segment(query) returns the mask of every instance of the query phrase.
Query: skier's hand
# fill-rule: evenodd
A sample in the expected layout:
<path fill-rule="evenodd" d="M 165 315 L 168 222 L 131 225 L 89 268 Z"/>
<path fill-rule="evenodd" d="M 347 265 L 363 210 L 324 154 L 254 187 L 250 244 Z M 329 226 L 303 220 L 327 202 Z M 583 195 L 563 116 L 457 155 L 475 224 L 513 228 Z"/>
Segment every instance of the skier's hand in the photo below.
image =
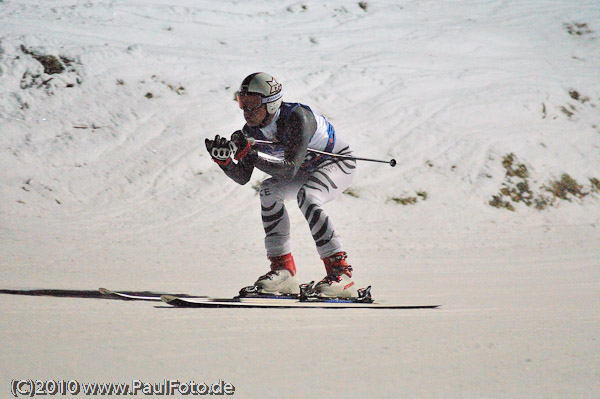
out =
<path fill-rule="evenodd" d="M 231 142 L 231 148 L 234 155 L 235 160 L 240 160 L 246 156 L 251 151 L 251 146 L 245 134 L 240 130 L 236 130 L 232 135 L 230 140 Z"/>
<path fill-rule="evenodd" d="M 224 137 L 221 137 L 217 134 L 214 139 L 215 140 L 205 139 L 205 144 L 207 149 L 213 160 L 218 164 L 224 166 L 228 165 L 231 161 L 231 157 L 232 151 L 231 146 L 231 142 Z"/>

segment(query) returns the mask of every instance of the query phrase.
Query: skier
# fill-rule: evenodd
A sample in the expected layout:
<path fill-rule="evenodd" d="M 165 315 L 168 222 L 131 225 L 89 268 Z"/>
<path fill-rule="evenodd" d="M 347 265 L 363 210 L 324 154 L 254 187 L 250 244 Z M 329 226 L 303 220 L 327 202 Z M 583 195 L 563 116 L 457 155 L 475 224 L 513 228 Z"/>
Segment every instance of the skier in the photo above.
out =
<path fill-rule="evenodd" d="M 326 276 L 314 286 L 314 294 L 324 297 L 357 297 L 357 290 L 352 279 L 352 268 L 347 262 L 347 255 L 332 222 L 321 206 L 335 199 L 349 186 L 355 176 L 356 164 L 354 160 L 332 158 L 306 151 L 311 149 L 345 155 L 351 154 L 350 148 L 337 135 L 332 125 L 322 116 L 304 104 L 282 102 L 282 85 L 272 76 L 263 72 L 250 74 L 242 82 L 236 97 L 246 123 L 242 129 L 234 132 L 229 140 L 218 135 L 212 140 L 206 139 L 205 144 L 208 151 L 227 176 L 243 186 L 250 180 L 254 167 L 270 175 L 260 186 L 261 215 L 266 236 L 265 243 L 271 271 L 258 278 L 254 285 L 260 293 L 273 294 L 299 294 L 299 288 L 294 260 L 291 253 L 290 224 L 284 201 L 294 198 L 307 221 L 319 254 L 324 263 Z M 254 144 L 252 139 L 271 141 L 275 144 Z"/>

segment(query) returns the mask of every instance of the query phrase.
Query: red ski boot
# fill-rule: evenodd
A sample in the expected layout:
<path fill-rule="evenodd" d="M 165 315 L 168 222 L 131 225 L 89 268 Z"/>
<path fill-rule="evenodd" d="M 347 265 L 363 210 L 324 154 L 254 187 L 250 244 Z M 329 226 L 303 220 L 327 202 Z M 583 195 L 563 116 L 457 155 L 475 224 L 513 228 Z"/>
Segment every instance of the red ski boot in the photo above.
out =
<path fill-rule="evenodd" d="M 271 263 L 269 272 L 258 278 L 254 285 L 258 288 L 258 293 L 279 294 L 283 295 L 290 294 L 299 294 L 299 284 L 296 277 L 296 270 L 294 260 L 291 253 L 285 255 L 273 257 L 269 257 Z"/>
<path fill-rule="evenodd" d="M 322 259 L 326 268 L 327 276 L 314 286 L 314 294 L 323 297 L 335 297 L 342 298 L 357 297 L 358 295 L 355 284 L 352 280 L 352 267 L 346 262 L 347 254 L 344 252 L 340 252 L 328 257 Z"/>

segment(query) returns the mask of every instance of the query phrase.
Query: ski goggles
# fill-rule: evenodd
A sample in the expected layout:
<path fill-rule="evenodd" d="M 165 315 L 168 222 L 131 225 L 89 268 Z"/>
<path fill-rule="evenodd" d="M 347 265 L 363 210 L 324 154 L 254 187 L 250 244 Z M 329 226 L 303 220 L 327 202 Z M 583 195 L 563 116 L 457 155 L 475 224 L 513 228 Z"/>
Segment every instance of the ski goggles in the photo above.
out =
<path fill-rule="evenodd" d="M 240 108 L 241 109 L 246 112 L 252 112 L 258 110 L 262 106 L 261 95 L 244 95 L 237 93 L 236 96 L 237 101 Z"/>
<path fill-rule="evenodd" d="M 258 94 L 242 94 L 238 92 L 236 93 L 235 97 L 238 102 L 239 108 L 247 112 L 252 112 L 257 110 L 264 104 L 270 103 L 279 100 L 283 95 L 282 91 L 281 91 L 273 95 L 264 97 Z"/>

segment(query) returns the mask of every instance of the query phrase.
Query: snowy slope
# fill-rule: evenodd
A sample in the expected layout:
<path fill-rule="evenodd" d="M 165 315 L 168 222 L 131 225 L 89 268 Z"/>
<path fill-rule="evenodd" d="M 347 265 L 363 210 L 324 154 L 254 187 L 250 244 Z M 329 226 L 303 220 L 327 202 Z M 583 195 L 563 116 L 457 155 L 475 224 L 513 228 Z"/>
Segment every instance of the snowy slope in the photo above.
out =
<path fill-rule="evenodd" d="M 398 160 L 398 167 L 363 162 L 351 192 L 327 207 L 345 241 L 359 284 L 374 284 L 373 295 L 390 301 L 445 303 L 441 311 L 412 313 L 364 312 L 169 311 L 144 304 L 71 299 L 2 296 L 2 351 L 0 391 L 6 393 L 11 378 L 76 378 L 108 381 L 222 378 L 236 385 L 238 397 L 374 396 L 381 397 L 587 397 L 600 390 L 600 344 L 595 336 L 600 326 L 600 194 L 591 179 L 600 179 L 600 11 L 596 1 L 433 1 L 315 2 L 148 0 L 65 1 L 4 0 L 0 8 L 0 288 L 128 289 L 174 291 L 229 296 L 267 270 L 257 194 L 252 187 L 266 177 L 256 171 L 249 186 L 239 186 L 226 178 L 205 153 L 204 138 L 231 133 L 244 123 L 232 96 L 243 77 L 254 71 L 267 71 L 283 82 L 286 100 L 304 102 L 326 116 L 359 156 Z M 503 162 L 510 153 L 526 170 L 531 196 L 553 200 L 543 211 L 503 197 L 515 211 L 490 206 L 491 199 L 524 180 L 507 176 Z M 301 280 L 320 279 L 323 271 L 301 213 L 291 210 L 296 257 Z M 556 200 L 546 189 L 567 173 L 588 195 Z M 40 55 L 59 57 L 63 72 L 51 74 L 40 61 Z M 402 206 L 393 199 L 415 197 L 416 204 Z"/>

